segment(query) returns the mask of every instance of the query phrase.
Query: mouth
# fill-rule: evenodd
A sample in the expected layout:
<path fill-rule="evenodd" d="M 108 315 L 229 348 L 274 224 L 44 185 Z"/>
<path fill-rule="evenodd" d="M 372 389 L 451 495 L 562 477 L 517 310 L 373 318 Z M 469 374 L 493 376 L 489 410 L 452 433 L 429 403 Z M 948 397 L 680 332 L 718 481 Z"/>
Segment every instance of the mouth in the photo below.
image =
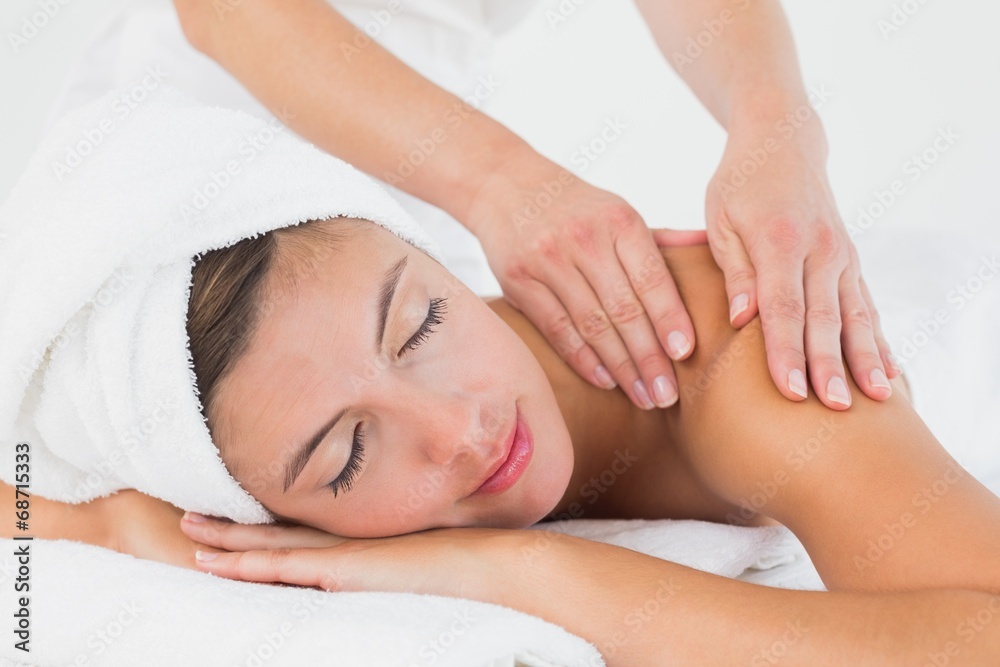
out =
<path fill-rule="evenodd" d="M 533 453 L 533 441 L 519 408 L 515 403 L 516 417 L 512 432 L 506 439 L 502 457 L 491 469 L 486 478 L 482 483 L 470 496 L 477 496 L 496 495 L 510 488 L 520 479 L 528 465 Z"/>

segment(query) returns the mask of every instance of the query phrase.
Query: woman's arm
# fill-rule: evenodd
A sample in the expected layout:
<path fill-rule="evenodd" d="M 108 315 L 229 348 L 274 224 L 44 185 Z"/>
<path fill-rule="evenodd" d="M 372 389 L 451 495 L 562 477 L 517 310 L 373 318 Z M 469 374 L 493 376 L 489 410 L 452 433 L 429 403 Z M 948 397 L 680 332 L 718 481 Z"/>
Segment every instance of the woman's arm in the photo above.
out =
<path fill-rule="evenodd" d="M 101 503 L 70 504 L 51 500 L 32 494 L 28 497 L 28 529 L 21 531 L 15 526 L 18 520 L 17 513 L 24 511 L 24 506 L 18 507 L 18 501 L 25 501 L 25 497 L 17 495 L 17 489 L 13 486 L 0 481 L 0 536 L 7 538 L 30 535 L 35 538 L 46 539 L 67 539 L 102 546 L 110 545 L 110 535 L 109 526 L 102 513 Z"/>
<path fill-rule="evenodd" d="M 324 548 L 297 548 L 297 536 L 284 539 L 276 529 L 210 520 L 199 523 L 183 522 L 185 532 L 195 539 L 232 551 L 198 563 L 203 570 L 227 577 L 252 581 L 282 582 L 331 590 L 401 591 L 462 597 L 511 607 L 557 624 L 595 644 L 611 667 L 661 665 L 768 665 L 853 665 L 920 664 L 940 655 L 951 665 L 981 665 L 1000 654 L 1000 623 L 983 621 L 1000 615 L 1000 597 L 976 591 L 941 590 L 900 593 L 831 593 L 787 590 L 754 585 L 713 575 L 615 546 L 549 532 L 463 528 L 434 530 L 383 539 L 349 540 Z"/>
<path fill-rule="evenodd" d="M 41 539 L 67 539 L 105 548 L 138 557 L 188 568 L 195 568 L 195 552 L 199 550 L 215 552 L 211 546 L 192 540 L 180 530 L 179 524 L 183 511 L 169 503 L 131 489 L 123 490 L 108 496 L 77 504 L 55 501 L 33 494 L 30 498 L 28 529 L 24 531 L 17 530 L 15 513 L 22 510 L 16 507 L 15 488 L 0 482 L 0 511 L 3 527 L 0 531 L 0 536 L 9 538 L 24 534 Z"/>
<path fill-rule="evenodd" d="M 898 391 L 885 401 L 874 401 L 859 393 L 850 409 L 837 412 L 827 409 L 814 395 L 797 405 L 783 399 L 768 378 L 767 355 L 758 317 L 738 332 L 729 325 L 722 274 L 706 246 L 662 249 L 692 316 L 701 344 L 691 357 L 675 364 L 682 392 L 678 409 L 666 412 L 672 445 L 680 448 L 704 483 L 725 499 L 745 509 L 730 519 L 737 524 L 759 511 L 787 525 L 802 540 L 829 589 L 898 590 L 941 587 L 1000 591 L 1000 500 L 962 468 L 942 447 L 909 403 Z"/>

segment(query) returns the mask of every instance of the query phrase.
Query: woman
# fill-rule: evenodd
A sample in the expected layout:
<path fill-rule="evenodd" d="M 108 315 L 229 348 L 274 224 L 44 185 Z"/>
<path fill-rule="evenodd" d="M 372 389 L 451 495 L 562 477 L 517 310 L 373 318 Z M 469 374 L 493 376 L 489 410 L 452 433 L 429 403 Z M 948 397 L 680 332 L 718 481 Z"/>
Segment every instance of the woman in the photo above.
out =
<path fill-rule="evenodd" d="M 982 664 L 1000 654 L 1000 624 L 985 622 L 1000 612 L 1000 501 L 948 456 L 913 410 L 901 381 L 887 401 L 860 400 L 848 411 L 832 412 L 816 399 L 790 406 L 769 382 L 759 320 L 738 331 L 728 325 L 722 273 L 697 235 L 656 231 L 658 243 L 693 243 L 661 250 L 690 310 L 701 343 L 694 355 L 676 365 L 683 399 L 673 409 L 649 412 L 635 408 L 625 396 L 592 388 L 566 366 L 527 320 L 499 299 L 482 302 L 427 256 L 375 224 L 338 218 L 282 229 L 202 256 L 196 268 L 187 326 L 206 415 L 224 461 L 239 482 L 274 513 L 306 526 L 242 526 L 191 515 L 176 528 L 180 511 L 130 491 L 66 512 L 71 531 L 85 512 L 93 522 L 89 540 L 230 577 L 348 590 L 398 590 L 445 594 L 504 604 L 551 620 L 598 645 L 610 665 L 772 663 L 777 655 L 794 664 Z M 639 518 L 691 518 L 759 524 L 771 517 L 792 529 L 806 547 L 830 593 L 777 590 L 729 580 L 616 547 L 521 528 L 551 515 Z M 345 414 L 307 459 L 298 448 L 346 408 Z M 619 476 L 612 486 L 593 482 L 609 468 Z M 192 553 L 198 543 L 209 546 L 195 564 Z M 517 414 L 512 461 L 505 461 Z"/>

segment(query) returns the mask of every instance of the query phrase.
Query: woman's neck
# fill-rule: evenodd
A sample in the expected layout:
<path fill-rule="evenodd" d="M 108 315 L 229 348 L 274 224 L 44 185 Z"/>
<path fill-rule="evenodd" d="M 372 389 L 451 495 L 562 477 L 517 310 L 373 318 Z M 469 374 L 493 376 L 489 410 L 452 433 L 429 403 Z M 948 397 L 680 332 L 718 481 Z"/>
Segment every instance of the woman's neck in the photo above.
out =
<path fill-rule="evenodd" d="M 633 464 L 665 438 L 665 419 L 663 410 L 645 411 L 635 407 L 622 391 L 600 389 L 589 384 L 564 362 L 526 317 L 499 297 L 487 297 L 483 301 L 518 334 L 538 361 L 550 383 L 570 435 L 574 451 L 574 469 L 565 493 L 550 515 L 552 519 L 618 517 L 629 513 L 624 508 L 629 502 L 629 490 L 639 473 Z"/>

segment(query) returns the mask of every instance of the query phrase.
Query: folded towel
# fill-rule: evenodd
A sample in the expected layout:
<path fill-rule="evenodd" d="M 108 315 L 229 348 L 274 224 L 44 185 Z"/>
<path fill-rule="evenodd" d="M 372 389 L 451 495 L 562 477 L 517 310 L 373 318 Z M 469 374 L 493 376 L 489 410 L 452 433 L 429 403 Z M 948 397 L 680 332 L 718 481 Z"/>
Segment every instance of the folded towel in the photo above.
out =
<path fill-rule="evenodd" d="M 138 86 L 114 91 L 62 118 L 48 133 L 0 211 L 0 377 L 0 444 L 9 462 L 16 442 L 29 444 L 32 491 L 65 502 L 82 502 L 125 488 L 134 488 L 183 508 L 253 524 L 274 518 L 230 476 L 211 440 L 202 412 L 188 345 L 186 319 L 194 256 L 270 230 L 313 219 L 347 216 L 375 221 L 440 261 L 437 244 L 381 187 L 361 172 L 272 124 L 240 111 L 204 106 L 159 80 L 154 71 Z M 0 475 L 8 484 L 14 481 L 14 465 L 3 465 Z"/>
<path fill-rule="evenodd" d="M 432 595 L 367 592 L 334 592 L 233 581 L 64 540 L 36 540 L 32 547 L 32 639 L 30 656 L 15 649 L 11 641 L 0 643 L 0 659 L 18 660 L 31 665 L 100 665 L 104 667 L 161 667 L 190 666 L 273 667 L 328 664 L 352 667 L 600 667 L 612 648 L 595 646 L 553 624 L 506 607 Z M 740 527 L 698 521 L 578 520 L 539 525 L 539 549 L 544 549 L 547 530 L 619 545 L 717 574 L 785 588 L 823 588 L 799 541 L 783 527 Z M 10 581 L 16 571 L 13 539 L 0 541 L 0 579 Z M 13 595 L 0 596 L 0 615 L 11 619 L 17 605 Z"/>

